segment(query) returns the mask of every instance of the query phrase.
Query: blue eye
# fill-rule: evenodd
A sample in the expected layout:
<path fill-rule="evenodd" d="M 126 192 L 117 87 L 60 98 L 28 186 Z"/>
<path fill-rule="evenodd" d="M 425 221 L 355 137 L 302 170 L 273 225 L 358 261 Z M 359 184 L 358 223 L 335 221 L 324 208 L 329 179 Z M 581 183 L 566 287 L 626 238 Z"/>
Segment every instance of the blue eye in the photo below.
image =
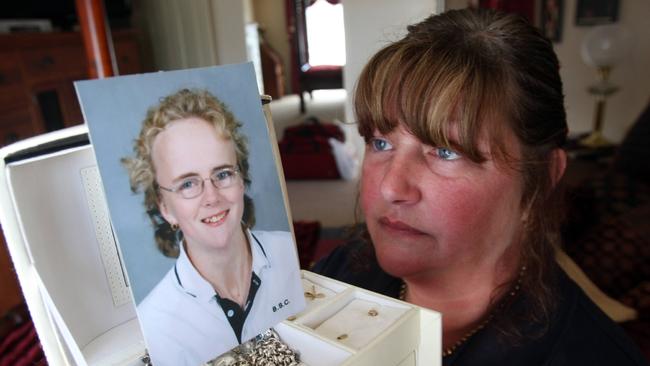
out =
<path fill-rule="evenodd" d="M 369 144 L 374 151 L 384 151 L 388 150 L 392 148 L 392 145 L 386 140 L 382 138 L 372 138 L 369 142 Z"/>
<path fill-rule="evenodd" d="M 200 182 L 198 178 L 194 177 L 182 181 L 178 186 L 177 190 L 189 190 L 194 188 L 200 185 Z"/>
<path fill-rule="evenodd" d="M 233 177 L 235 175 L 235 171 L 231 169 L 224 169 L 217 171 L 213 174 L 212 178 L 219 181 L 223 181 Z"/>
<path fill-rule="evenodd" d="M 446 148 L 436 148 L 436 155 L 441 159 L 450 161 L 459 159 L 461 156 L 460 154 L 450 149 Z"/>

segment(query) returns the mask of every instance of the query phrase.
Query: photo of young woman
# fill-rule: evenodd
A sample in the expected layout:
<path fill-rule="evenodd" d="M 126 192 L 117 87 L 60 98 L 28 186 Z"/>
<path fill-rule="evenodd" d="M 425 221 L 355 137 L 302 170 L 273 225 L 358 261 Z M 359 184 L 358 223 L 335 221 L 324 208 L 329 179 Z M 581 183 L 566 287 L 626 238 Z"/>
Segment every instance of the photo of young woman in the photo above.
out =
<path fill-rule="evenodd" d="M 292 235 L 284 226 L 267 224 L 261 229 L 255 229 L 256 215 L 251 195 L 253 177 L 250 146 L 262 151 L 260 140 L 268 144 L 268 140 L 255 136 L 256 145 L 249 145 L 249 137 L 244 132 L 244 124 L 214 92 L 197 84 L 191 88 L 181 85 L 141 110 L 137 128 L 129 127 L 128 139 L 131 151 L 126 153 L 116 147 L 110 148 L 110 142 L 103 134 L 96 147 L 100 170 L 106 157 L 101 151 L 110 151 L 110 164 L 118 163 L 120 170 L 109 174 L 122 174 L 121 183 L 131 190 L 129 199 L 139 198 L 140 211 L 150 221 L 139 230 L 150 234 L 146 242 L 124 233 L 138 230 L 121 228 L 124 218 L 117 218 L 116 212 L 127 211 L 120 207 L 124 195 L 111 195 L 110 189 L 119 182 L 107 184 L 107 195 L 118 238 L 123 250 L 131 283 L 140 287 L 133 289 L 138 315 L 147 349 L 154 365 L 202 365 L 247 341 L 305 308 L 296 251 Z M 143 267 L 152 257 L 172 259 L 148 287 L 142 286 L 136 263 Z M 260 211 L 266 213 L 265 187 L 256 193 Z M 259 167 L 260 153 L 272 167 L 273 176 L 277 174 L 272 156 L 256 151 Z M 145 246 L 157 248 L 154 252 L 130 253 Z M 263 121 L 250 130 L 267 129 Z M 254 102 L 261 112 L 259 94 Z M 282 206 L 275 211 L 287 215 Z M 119 130 L 119 126 L 112 126 L 111 131 Z M 225 73 L 224 78 L 237 78 Z"/>

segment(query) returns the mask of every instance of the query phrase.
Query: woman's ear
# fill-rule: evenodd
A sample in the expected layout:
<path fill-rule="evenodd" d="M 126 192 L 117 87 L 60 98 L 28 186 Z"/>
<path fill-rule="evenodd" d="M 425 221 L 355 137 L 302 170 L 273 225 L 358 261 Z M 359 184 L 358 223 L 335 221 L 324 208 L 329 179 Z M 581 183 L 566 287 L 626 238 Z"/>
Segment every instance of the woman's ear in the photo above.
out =
<path fill-rule="evenodd" d="M 551 152 L 550 167 L 550 173 L 552 184 L 554 187 L 563 176 L 566 168 L 567 160 L 567 156 L 565 150 L 560 148 L 556 148 Z"/>
<path fill-rule="evenodd" d="M 166 221 L 172 226 L 177 224 L 178 222 L 173 214 L 169 209 L 168 207 L 162 199 L 161 198 L 158 202 L 158 207 L 161 214 Z"/>

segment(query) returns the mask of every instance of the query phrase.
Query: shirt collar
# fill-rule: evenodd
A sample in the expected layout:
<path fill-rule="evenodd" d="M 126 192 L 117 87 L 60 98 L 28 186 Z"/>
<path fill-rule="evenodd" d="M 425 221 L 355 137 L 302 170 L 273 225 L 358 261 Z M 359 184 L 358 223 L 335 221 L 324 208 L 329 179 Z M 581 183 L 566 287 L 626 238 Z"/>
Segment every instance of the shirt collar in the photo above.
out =
<path fill-rule="evenodd" d="M 208 302 L 214 300 L 215 291 L 210 283 L 203 278 L 192 264 L 185 250 L 183 245 L 180 245 L 180 252 L 174 268 L 175 280 L 180 289 L 189 295 L 198 299 L 203 302 Z M 271 267 L 270 261 L 261 242 L 258 239 L 248 228 L 246 232 L 252 255 L 252 269 L 261 279 L 263 270 Z"/>
<path fill-rule="evenodd" d="M 260 277 L 262 277 L 262 273 L 266 268 L 271 268 L 271 264 L 270 260 L 267 255 L 266 250 L 263 245 L 261 241 L 249 230 L 247 230 L 248 240 L 251 248 L 252 258 L 252 270 Z"/>

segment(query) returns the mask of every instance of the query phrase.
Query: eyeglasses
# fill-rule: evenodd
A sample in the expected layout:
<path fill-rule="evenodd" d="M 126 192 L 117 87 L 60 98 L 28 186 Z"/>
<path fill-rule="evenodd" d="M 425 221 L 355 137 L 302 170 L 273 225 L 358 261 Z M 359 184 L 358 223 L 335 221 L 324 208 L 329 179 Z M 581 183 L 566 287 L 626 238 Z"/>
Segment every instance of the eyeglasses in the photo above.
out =
<path fill-rule="evenodd" d="M 199 176 L 191 176 L 185 178 L 173 187 L 167 188 L 159 185 L 159 188 L 169 192 L 180 194 L 183 198 L 188 199 L 194 198 L 202 194 L 204 190 L 204 182 L 209 179 L 214 187 L 218 189 L 225 189 L 230 187 L 237 181 L 237 177 L 239 173 L 239 168 L 224 168 L 222 169 L 216 170 L 211 174 L 209 178 L 202 178 Z"/>

